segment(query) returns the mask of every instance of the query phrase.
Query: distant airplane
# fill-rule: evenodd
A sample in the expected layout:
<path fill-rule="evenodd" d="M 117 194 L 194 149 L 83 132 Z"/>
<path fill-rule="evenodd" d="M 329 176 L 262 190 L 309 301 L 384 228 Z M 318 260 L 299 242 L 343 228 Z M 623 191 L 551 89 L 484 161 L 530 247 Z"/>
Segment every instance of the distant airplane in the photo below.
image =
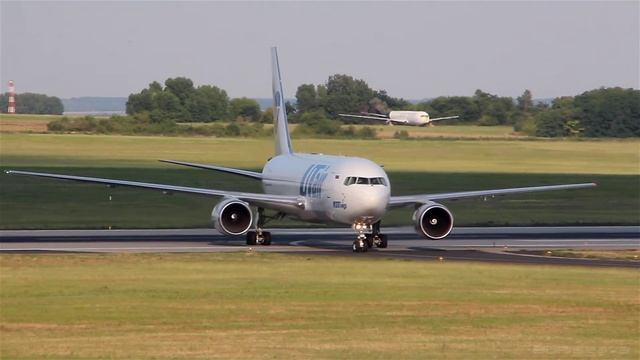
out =
<path fill-rule="evenodd" d="M 339 116 L 369 119 L 383 121 L 390 125 L 397 124 L 415 126 L 425 126 L 430 124 L 431 122 L 436 121 L 459 118 L 459 116 L 452 116 L 436 118 L 430 118 L 428 113 L 424 111 L 391 111 L 389 114 L 361 113 L 361 115 L 343 114 L 339 114 Z"/>
<path fill-rule="evenodd" d="M 414 208 L 413 219 L 418 233 L 431 240 L 443 239 L 453 228 L 453 217 L 448 208 L 434 201 L 486 196 L 592 187 L 594 183 L 573 184 L 473 191 L 395 196 L 390 196 L 390 181 L 382 167 L 368 159 L 353 157 L 295 153 L 289 135 L 287 118 L 276 47 L 271 49 L 274 108 L 275 156 L 268 160 L 261 172 L 169 160 L 162 161 L 180 165 L 228 173 L 251 178 L 262 182 L 264 193 L 249 193 L 131 181 L 69 175 L 8 170 L 7 174 L 23 175 L 103 184 L 111 187 L 124 186 L 159 190 L 166 194 L 177 192 L 222 198 L 212 210 L 213 225 L 220 233 L 228 235 L 246 235 L 246 245 L 271 245 L 271 234 L 263 229 L 268 220 L 288 216 L 311 222 L 349 224 L 357 234 L 352 246 L 353 252 L 363 252 L 374 245 L 380 248 L 387 248 L 387 236 L 381 233 L 381 219 L 389 209 L 410 206 Z M 270 209 L 276 213 L 272 216 L 265 216 L 264 209 Z M 238 144 L 238 151 L 243 151 L 242 144 Z"/>

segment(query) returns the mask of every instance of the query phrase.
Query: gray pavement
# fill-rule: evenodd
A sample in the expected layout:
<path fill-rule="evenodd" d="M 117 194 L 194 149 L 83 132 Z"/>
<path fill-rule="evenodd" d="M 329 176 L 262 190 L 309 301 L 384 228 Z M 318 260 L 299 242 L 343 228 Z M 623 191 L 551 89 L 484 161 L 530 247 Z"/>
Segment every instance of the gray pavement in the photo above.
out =
<path fill-rule="evenodd" d="M 443 240 L 431 241 L 418 236 L 412 227 L 387 228 L 382 231 L 389 235 L 389 247 L 385 249 L 372 249 L 364 254 L 351 254 L 351 243 L 355 236 L 351 229 L 272 229 L 273 246 L 245 246 L 243 237 L 230 237 L 221 235 L 213 229 L 157 229 L 123 230 L 0 230 L 0 251 L 5 252 L 218 252 L 251 251 L 390 257 L 432 260 L 463 260 L 503 262 L 640 267 L 640 261 L 573 259 L 543 256 L 543 250 L 562 249 L 640 249 L 640 226 L 624 227 L 604 226 L 600 227 L 513 227 L 491 228 L 456 228 L 449 237 Z"/>

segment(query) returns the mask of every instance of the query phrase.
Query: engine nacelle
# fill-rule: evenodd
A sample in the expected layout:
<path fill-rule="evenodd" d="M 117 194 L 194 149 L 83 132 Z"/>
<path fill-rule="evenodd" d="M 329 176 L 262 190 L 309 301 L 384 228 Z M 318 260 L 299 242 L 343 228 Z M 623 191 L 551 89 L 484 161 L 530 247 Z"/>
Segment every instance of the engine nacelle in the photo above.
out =
<path fill-rule="evenodd" d="M 214 207 L 212 211 L 212 220 L 215 228 L 220 232 L 226 235 L 241 235 L 246 233 L 250 229 L 253 219 L 252 211 L 247 203 L 234 199 L 224 199 Z"/>
<path fill-rule="evenodd" d="M 429 202 L 424 204 L 415 211 L 413 215 L 413 219 L 417 232 L 432 240 L 438 240 L 447 236 L 451 231 L 453 227 L 453 217 L 450 211 L 442 205 L 434 202 Z"/>

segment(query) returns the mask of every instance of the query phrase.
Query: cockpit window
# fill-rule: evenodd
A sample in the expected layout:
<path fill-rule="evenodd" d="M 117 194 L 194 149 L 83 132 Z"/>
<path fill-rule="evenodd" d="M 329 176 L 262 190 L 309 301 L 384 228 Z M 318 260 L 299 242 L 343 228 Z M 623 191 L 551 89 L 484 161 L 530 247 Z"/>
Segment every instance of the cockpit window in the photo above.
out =
<path fill-rule="evenodd" d="M 385 183 L 384 178 L 379 177 L 377 178 L 371 178 L 371 185 L 385 185 Z"/>
<path fill-rule="evenodd" d="M 348 186 L 349 185 L 355 184 L 356 180 L 356 177 L 347 177 L 344 182 L 344 185 Z"/>
<path fill-rule="evenodd" d="M 356 184 L 361 185 L 380 185 L 387 186 L 387 184 L 385 178 L 381 177 L 370 178 L 362 177 L 346 177 L 343 184 L 347 186 Z"/>

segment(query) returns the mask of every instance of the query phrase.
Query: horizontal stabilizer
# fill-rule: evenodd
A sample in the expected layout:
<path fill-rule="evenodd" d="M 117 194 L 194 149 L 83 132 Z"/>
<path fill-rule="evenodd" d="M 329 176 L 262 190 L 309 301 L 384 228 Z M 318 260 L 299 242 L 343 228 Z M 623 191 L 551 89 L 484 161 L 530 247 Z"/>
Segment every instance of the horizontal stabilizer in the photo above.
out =
<path fill-rule="evenodd" d="M 218 166 L 193 163 L 179 161 L 169 160 L 158 160 L 162 162 L 174 164 L 191 167 L 216 171 L 233 174 L 247 177 L 260 180 L 262 179 L 262 174 L 260 173 L 246 170 L 230 168 Z"/>

